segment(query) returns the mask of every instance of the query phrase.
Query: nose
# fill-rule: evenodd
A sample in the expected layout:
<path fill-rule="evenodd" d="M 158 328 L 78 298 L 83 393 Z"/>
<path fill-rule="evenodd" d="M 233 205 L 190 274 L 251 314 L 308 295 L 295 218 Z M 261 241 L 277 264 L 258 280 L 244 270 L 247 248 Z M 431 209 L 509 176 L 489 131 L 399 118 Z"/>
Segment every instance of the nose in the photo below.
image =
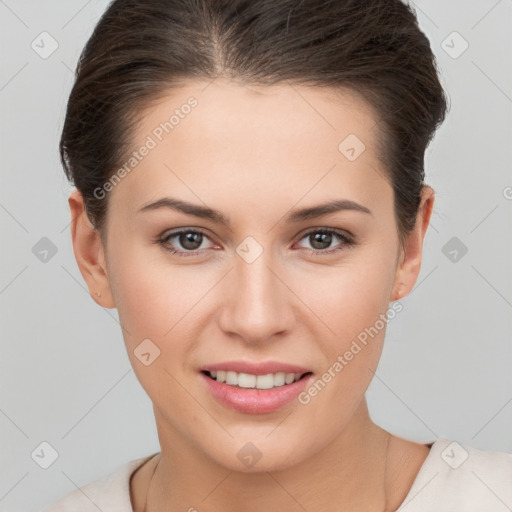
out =
<path fill-rule="evenodd" d="M 227 275 L 224 283 L 222 309 L 219 318 L 219 324 L 224 333 L 239 338 L 248 344 L 258 344 L 267 343 L 289 332 L 295 320 L 294 297 L 287 284 L 275 262 L 266 254 L 271 251 L 264 251 L 256 260 L 249 263 L 240 257 L 236 256 L 234 267 Z"/>

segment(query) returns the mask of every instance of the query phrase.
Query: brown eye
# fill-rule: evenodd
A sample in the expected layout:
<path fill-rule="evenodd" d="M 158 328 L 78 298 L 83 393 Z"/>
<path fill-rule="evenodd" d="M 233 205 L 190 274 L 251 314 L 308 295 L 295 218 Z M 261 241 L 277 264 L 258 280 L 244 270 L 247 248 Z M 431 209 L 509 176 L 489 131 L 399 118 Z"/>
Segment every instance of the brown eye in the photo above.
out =
<path fill-rule="evenodd" d="M 319 250 L 327 249 L 331 244 L 333 236 L 332 233 L 317 232 L 307 235 L 309 236 L 309 240 L 311 244 L 314 249 Z"/>
<path fill-rule="evenodd" d="M 343 250 L 355 244 L 354 240 L 343 233 L 331 228 L 323 228 L 319 229 L 311 230 L 302 237 L 301 240 L 307 239 L 311 246 L 311 248 L 305 247 L 303 248 L 308 249 L 315 254 L 329 254 Z M 336 246 L 332 247 L 331 246 L 337 239 L 339 243 Z"/>
<path fill-rule="evenodd" d="M 173 254 L 181 256 L 193 256 L 199 251 L 200 251 L 206 248 L 202 246 L 204 241 L 209 238 L 201 231 L 190 229 L 182 230 L 167 234 L 157 241 L 167 250 Z"/>
<path fill-rule="evenodd" d="M 181 246 L 189 250 L 196 250 L 200 247 L 202 240 L 203 236 L 201 233 L 191 232 L 183 232 L 178 235 L 178 239 Z"/>

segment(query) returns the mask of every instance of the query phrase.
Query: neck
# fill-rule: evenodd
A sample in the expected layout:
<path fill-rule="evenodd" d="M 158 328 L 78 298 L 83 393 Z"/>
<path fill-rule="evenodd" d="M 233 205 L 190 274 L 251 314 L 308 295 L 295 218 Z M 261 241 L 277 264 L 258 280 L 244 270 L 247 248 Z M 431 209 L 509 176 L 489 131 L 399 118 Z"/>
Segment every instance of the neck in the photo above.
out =
<path fill-rule="evenodd" d="M 159 510 L 220 510 L 227 512 L 243 509 L 247 512 L 266 512 L 270 509 L 299 510 L 332 512 L 347 509 L 381 512 L 386 505 L 386 465 L 389 434 L 373 423 L 369 417 L 366 401 L 363 400 L 351 422 L 340 435 L 313 456 L 289 468 L 276 471 L 252 472 L 234 472 L 220 465 L 195 450 L 174 431 L 164 431 L 162 418 L 155 409 L 161 448 L 161 453 L 148 493 L 147 512 Z"/>

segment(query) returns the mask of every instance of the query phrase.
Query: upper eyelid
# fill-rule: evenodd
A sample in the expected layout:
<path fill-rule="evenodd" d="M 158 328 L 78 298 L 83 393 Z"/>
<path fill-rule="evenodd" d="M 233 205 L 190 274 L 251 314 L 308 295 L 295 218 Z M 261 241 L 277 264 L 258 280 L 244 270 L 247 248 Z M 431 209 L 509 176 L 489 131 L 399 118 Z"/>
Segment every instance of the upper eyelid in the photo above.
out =
<path fill-rule="evenodd" d="M 326 226 L 321 226 L 319 227 L 313 227 L 307 228 L 298 235 L 296 236 L 300 239 L 307 235 L 311 233 L 323 231 L 331 232 L 335 235 L 344 236 L 351 239 L 356 238 L 350 232 L 344 229 L 338 228 L 334 228 Z"/>
<path fill-rule="evenodd" d="M 183 233 L 187 233 L 192 232 L 196 233 L 201 234 L 210 240 L 211 243 L 215 245 L 216 243 L 208 233 L 202 228 L 189 227 L 191 228 L 180 228 L 176 230 L 167 231 L 158 237 L 159 242 L 168 243 L 170 239 Z M 205 249 L 186 250 L 180 249 L 183 252 L 191 253 L 204 251 Z"/>
<path fill-rule="evenodd" d="M 188 233 L 192 232 L 194 233 L 201 234 L 211 240 L 212 237 L 208 234 L 209 233 L 202 228 L 189 227 L 191 228 L 180 228 L 175 230 L 167 231 L 163 232 L 159 239 L 168 239 L 183 233 Z"/>

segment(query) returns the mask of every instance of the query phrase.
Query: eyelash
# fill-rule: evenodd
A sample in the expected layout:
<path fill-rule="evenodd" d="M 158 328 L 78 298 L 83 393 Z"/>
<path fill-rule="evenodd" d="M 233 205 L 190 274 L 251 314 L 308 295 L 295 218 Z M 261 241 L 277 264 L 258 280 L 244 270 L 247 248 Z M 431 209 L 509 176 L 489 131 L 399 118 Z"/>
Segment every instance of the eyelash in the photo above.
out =
<path fill-rule="evenodd" d="M 330 249 L 326 249 L 322 250 L 305 248 L 310 254 L 323 256 L 342 251 L 355 245 L 355 240 L 342 232 L 332 228 L 316 228 L 318 229 L 313 229 L 304 234 L 299 240 L 300 241 L 314 233 L 331 234 L 336 236 L 343 242 L 342 247 L 338 246 Z M 162 246 L 168 252 L 179 257 L 186 257 L 198 255 L 203 250 L 187 251 L 179 251 L 167 245 L 169 240 L 184 233 L 202 234 L 204 237 L 209 238 L 203 231 L 189 228 L 191 229 L 184 229 L 174 232 L 168 234 L 159 238 L 155 241 Z"/>

